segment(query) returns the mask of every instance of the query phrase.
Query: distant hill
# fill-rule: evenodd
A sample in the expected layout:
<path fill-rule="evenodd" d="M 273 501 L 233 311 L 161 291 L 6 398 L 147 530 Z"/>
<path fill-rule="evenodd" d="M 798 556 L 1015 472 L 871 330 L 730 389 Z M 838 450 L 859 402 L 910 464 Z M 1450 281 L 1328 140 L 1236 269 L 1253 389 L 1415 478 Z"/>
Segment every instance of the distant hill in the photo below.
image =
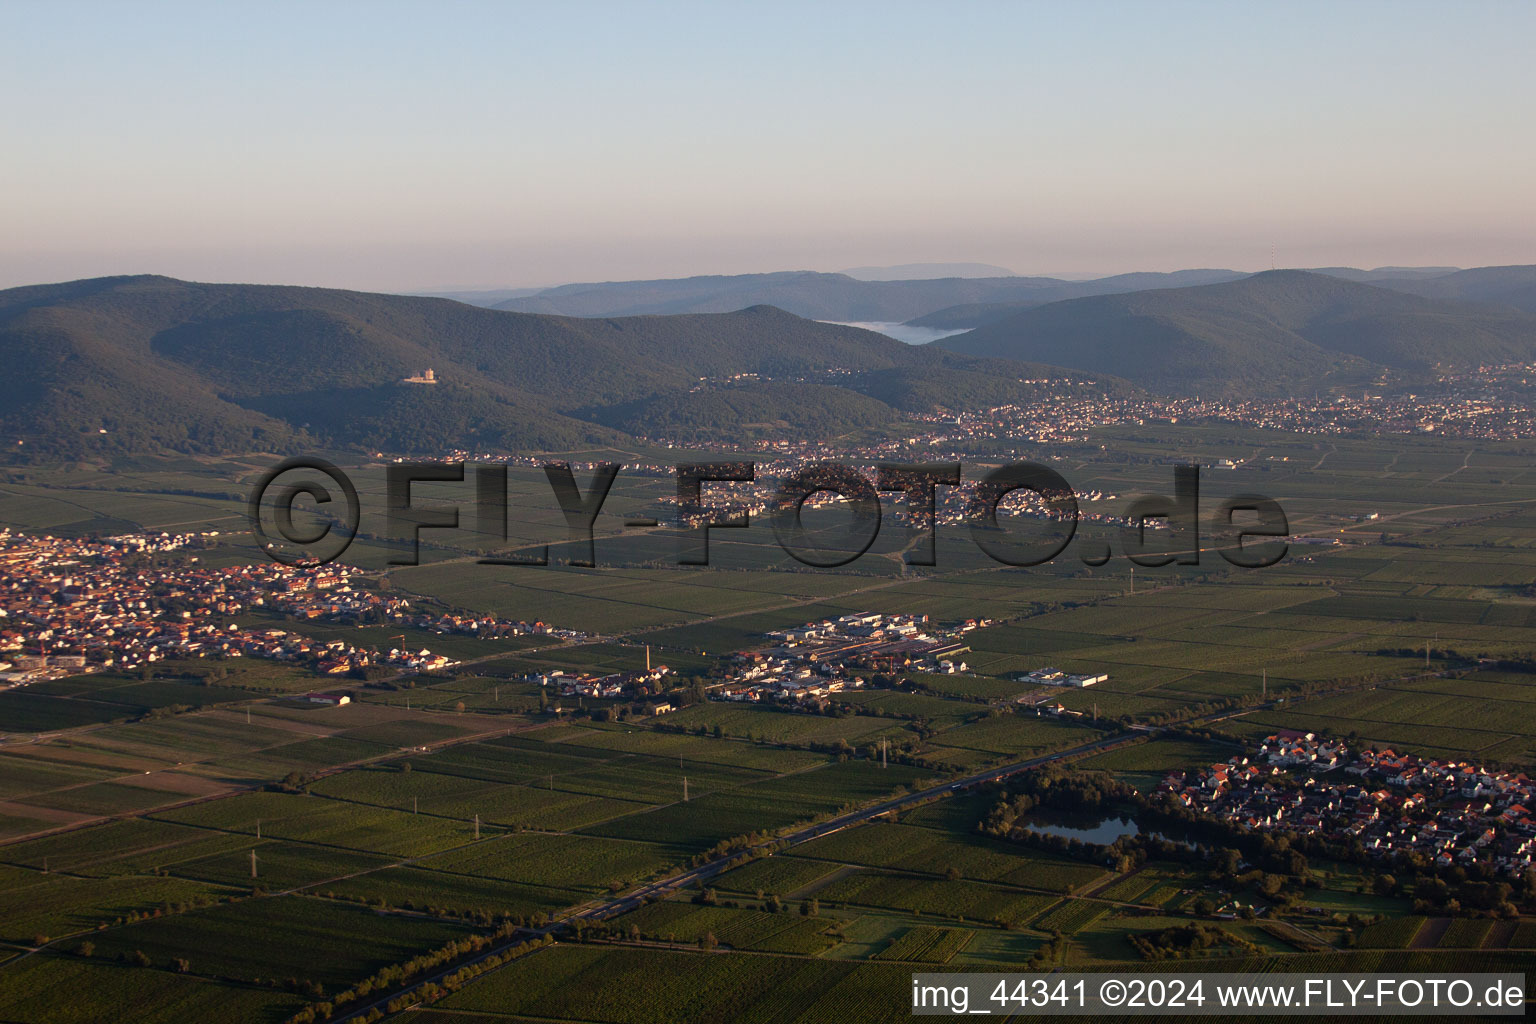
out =
<path fill-rule="evenodd" d="M 861 281 L 846 275 L 806 271 L 662 280 L 567 285 L 497 304 L 496 308 L 527 312 L 589 317 L 724 312 L 766 303 L 806 318 L 839 322 L 903 322 L 961 304 L 1012 302 L 1027 306 L 1090 295 L 1229 280 L 1242 276 L 1234 271 L 1182 271 L 1175 274 L 1129 274 L 1092 281 L 1065 281 L 1052 278 L 1020 277 Z"/>
<path fill-rule="evenodd" d="M 1037 294 L 1056 298 L 1059 282 L 1052 279 L 1015 278 L 969 279 L 956 278 L 916 281 L 860 281 L 849 276 L 805 271 L 663 280 L 564 285 L 532 296 L 499 303 L 496 308 L 529 312 L 589 317 L 724 312 L 766 303 L 810 319 L 844 322 L 899 322 L 946 305 L 1004 297 L 1014 298 Z"/>
<path fill-rule="evenodd" d="M 1425 278 L 1402 278 L 1380 282 L 1383 286 L 1428 298 L 1453 300 L 1511 307 L 1536 314 L 1536 266 L 1522 265 L 1471 269 Z"/>
<path fill-rule="evenodd" d="M 997 322 L 1022 310 L 1069 298 L 1157 289 L 1185 287 L 1237 280 L 1247 275 L 1235 271 L 1214 269 L 1192 269 L 1167 273 L 1132 273 L 1080 282 L 1058 282 L 1062 287 L 1053 292 L 1042 288 L 1036 295 L 1023 300 L 962 304 L 944 308 L 908 321 L 906 325 L 939 330 L 967 330 Z"/>
<path fill-rule="evenodd" d="M 1129 273 L 1098 278 L 1018 277 L 1005 268 L 980 263 L 919 263 L 885 267 L 858 267 L 834 275 L 808 271 L 563 285 L 559 287 L 414 293 L 506 310 L 574 316 L 621 316 L 733 311 L 759 304 L 773 305 L 806 318 L 843 323 L 898 323 L 933 331 L 970 330 L 1031 307 L 1071 298 L 1217 283 L 1248 277 L 1244 272 L 1216 269 Z M 1454 267 L 1383 267 L 1368 269 L 1329 266 L 1308 271 L 1360 283 L 1374 284 L 1426 297 L 1514 306 L 1536 313 L 1536 267 L 1504 267 L 1462 271 Z"/>
<path fill-rule="evenodd" d="M 436 453 L 456 447 L 489 450 L 557 450 L 632 442 L 635 435 L 687 441 L 740 441 L 755 437 L 820 437 L 888 427 L 904 413 L 956 412 L 1031 401 L 1066 367 L 1121 393 L 1138 384 L 1173 393 L 1286 394 L 1317 383 L 1370 378 L 1386 366 L 1418 372 L 1440 363 L 1504 362 L 1536 358 L 1536 316 L 1516 309 L 1432 299 L 1321 274 L 1282 270 L 1216 284 L 1074 298 L 1012 312 L 981 328 L 925 346 L 906 345 L 870 331 L 808 320 L 764 304 L 725 313 L 580 318 L 493 310 L 442 299 L 291 287 L 196 284 L 159 277 L 119 277 L 0 291 L 0 443 L 9 458 L 65 458 L 158 451 L 217 452 L 316 448 Z M 1518 291 L 1523 267 L 1462 280 Z M 438 384 L 406 382 L 431 367 Z"/>
<path fill-rule="evenodd" d="M 489 310 L 441 299 L 292 287 L 199 284 L 143 275 L 0 291 L 0 440 L 11 455 L 61 456 L 161 450 L 216 452 L 326 445 L 397 452 L 438 452 L 454 447 L 557 450 L 624 440 L 628 432 L 731 431 L 752 423 L 784 431 L 839 432 L 888 421 L 918 390 L 900 382 L 928 381 L 941 394 L 951 376 L 958 394 L 977 393 L 976 379 L 1000 372 L 973 358 L 908 346 L 872 332 L 809 321 L 765 305 L 725 314 L 583 319 Z M 1037 368 L 1013 366 L 990 386 L 1004 388 Z M 731 382 L 744 374 L 773 379 L 755 393 Z M 404 383 L 404 379 L 433 368 L 437 384 Z M 888 400 L 859 393 L 864 380 L 888 393 Z"/>
<path fill-rule="evenodd" d="M 1344 267 L 1309 268 L 1309 272 L 1323 274 L 1361 283 L 1388 285 L 1392 281 L 1426 279 L 1440 277 L 1455 273 L 1460 269 L 1455 267 L 1393 267 L 1389 266 L 1366 270 Z"/>
<path fill-rule="evenodd" d="M 1081 282 L 1082 288 L 1075 294 L 1013 301 L 966 304 L 941 309 L 909 321 L 908 326 L 942 330 L 967 330 L 995 323 L 1025 309 L 1071 297 L 1204 285 L 1238 280 L 1250 275 L 1234 271 L 1196 269 L 1164 273 L 1133 273 Z M 1406 268 L 1402 267 L 1385 267 L 1368 270 L 1340 267 L 1307 271 L 1361 283 L 1367 283 L 1417 293 L 1419 282 L 1455 273 L 1457 268 L 1443 267 Z"/>
<path fill-rule="evenodd" d="M 1302 385 L 1366 374 L 1384 366 L 1421 372 L 1438 363 L 1459 364 L 1514 361 L 1536 357 L 1536 315 L 1428 299 L 1304 271 L 1273 271 L 1222 284 L 1068 300 L 1018 312 L 967 333 L 933 343 L 951 351 L 1069 366 L 1092 374 L 1113 371 L 1137 384 L 1178 392 L 1282 394 Z"/>
<path fill-rule="evenodd" d="M 493 307 L 500 303 L 513 299 L 535 295 L 546 289 L 534 287 L 530 288 L 509 288 L 485 290 L 443 291 L 423 291 L 402 293 L 415 296 L 444 298 L 477 306 Z"/>
<path fill-rule="evenodd" d="M 860 267 L 843 270 L 842 274 L 859 280 L 877 281 L 928 280 L 950 278 L 997 278 L 1019 276 L 1009 269 L 985 263 L 911 263 L 902 265 Z"/>

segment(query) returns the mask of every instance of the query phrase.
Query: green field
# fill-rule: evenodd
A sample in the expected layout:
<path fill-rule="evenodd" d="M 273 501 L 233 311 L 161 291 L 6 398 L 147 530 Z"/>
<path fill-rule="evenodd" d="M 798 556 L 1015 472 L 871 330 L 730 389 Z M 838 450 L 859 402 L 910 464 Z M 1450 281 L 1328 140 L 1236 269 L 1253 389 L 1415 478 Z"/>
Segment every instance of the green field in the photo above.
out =
<path fill-rule="evenodd" d="M 727 1019 L 755 1024 L 782 1019 L 787 1014 L 820 1020 L 857 1019 L 896 1022 L 910 1019 L 910 966 L 865 964 L 755 954 L 727 955 L 655 950 L 560 946 L 520 960 L 443 1001 L 444 1009 L 508 1015 L 535 1013 L 573 1020 L 642 1024 L 664 1021 L 693 1024 Z M 603 986 L 581 985 L 578 978 L 603 977 Z"/>
<path fill-rule="evenodd" d="M 1043 891 L 1067 892 L 1084 886 L 1104 876 L 1102 869 L 1045 853 L 1025 849 L 989 838 L 909 825 L 877 822 L 807 843 L 795 850 L 795 856 L 939 875 L 953 868 L 962 878 L 1020 886 Z"/>
<path fill-rule="evenodd" d="M 910 929 L 897 939 L 885 950 L 878 954 L 875 959 L 930 964 L 946 963 L 967 946 L 974 936 L 973 932 L 965 929 L 943 928 L 923 926 Z"/>
<path fill-rule="evenodd" d="M 795 827 L 971 773 L 1060 751 L 1133 725 L 1215 725 L 1227 736 L 1142 738 L 1075 761 L 1149 791 L 1166 772 L 1252 752 L 1232 742 L 1295 727 L 1415 752 L 1536 770 L 1536 673 L 1484 660 L 1529 658 L 1536 619 L 1536 482 L 1525 446 L 1409 437 L 1391 453 L 1377 439 L 1303 436 L 1225 426 L 1125 424 L 1051 450 L 1075 486 L 1123 495 L 1167 490 L 1169 459 L 1244 459 L 1241 469 L 1208 471 L 1202 505 L 1245 490 L 1276 495 L 1298 533 L 1341 538 L 1341 545 L 1296 546 L 1280 565 L 1250 573 L 1207 558 L 1200 567 L 1137 569 L 1134 592 L 1123 559 L 1090 568 L 1073 554 L 1029 570 L 989 563 L 961 529 L 940 531 L 938 568 L 901 567 L 894 538 L 842 571 L 789 565 L 766 529 L 717 533 L 713 570 L 678 567 L 665 530 L 620 534 L 616 520 L 600 527 L 598 568 L 478 566 L 466 531 L 428 538 L 422 566 L 387 568 L 390 546 L 365 537 L 350 553 L 375 585 L 426 609 L 485 612 L 602 633 L 588 642 L 490 641 L 413 629 L 291 620 L 264 610 L 240 617 L 251 624 L 369 646 L 396 638 L 476 662 L 454 673 L 353 688 L 354 704 L 328 709 L 281 698 L 318 685 L 308 670 L 272 661 L 203 659 L 41 682 L 0 694 L 0 959 L 0 1019 L 46 1024 L 121 1019 L 278 1021 L 380 970 L 507 921 L 544 923 L 692 866 L 729 841 L 739 862 L 709 879 L 594 925 L 597 942 L 562 941 L 477 978 L 414 1017 L 436 1024 L 467 1020 L 614 1022 L 910 1020 L 906 991 L 914 969 L 1022 970 L 1062 932 L 1041 969 L 1161 970 L 1187 961 L 1144 963 L 1131 937 L 1205 920 L 1229 936 L 1198 956 L 1202 968 L 1241 970 L 1528 970 L 1536 944 L 1535 905 L 1517 892 L 1515 920 L 1414 911 L 1411 876 L 1398 896 L 1373 894 L 1371 868 L 1313 860 L 1309 879 L 1284 881 L 1294 901 L 1252 921 L 1198 917 L 1201 896 L 1215 887 L 1201 863 L 1106 864 L 1061 856 L 980 834 L 1000 790 L 983 785 L 781 850 L 771 844 Z M 764 631 L 863 610 L 928 613 L 937 625 L 983 616 L 995 624 L 965 634 L 965 674 L 883 665 L 818 711 L 704 701 L 652 719 L 641 701 L 584 701 L 547 715 L 533 672 L 608 673 L 667 663 L 678 703 L 729 673 L 731 653 L 763 646 Z M 0 522 L 74 535 L 132 528 L 235 528 L 234 504 L 169 491 L 238 492 L 255 463 L 171 459 L 132 465 L 58 467 L 0 485 Z M 519 466 L 512 537 L 520 544 L 565 536 L 541 473 Z M 1088 690 L 1034 688 L 1014 676 L 1046 665 L 1110 675 Z M 672 482 L 639 476 L 614 492 L 626 507 L 653 510 Z M 210 564 L 235 565 L 259 557 L 241 535 L 203 553 Z M 1094 726 L 1044 713 L 1054 703 L 1099 718 Z M 358 470 L 370 499 L 383 499 L 376 467 Z M 885 770 L 865 755 L 883 739 L 894 756 Z M 1214 720 L 1264 692 L 1269 707 Z M 1219 895 L 1251 902 L 1253 888 Z"/>
<path fill-rule="evenodd" d="M 47 1021 L 51 1024 L 93 1024 L 97 1022 L 127 1020 L 162 1022 L 227 1019 L 279 1024 L 303 1006 L 306 1000 L 301 995 L 240 984 L 222 984 L 194 976 L 140 969 L 124 964 L 72 957 L 46 956 L 0 966 L 6 984 L 0 987 L 0 1016 L 19 1021 Z"/>
<path fill-rule="evenodd" d="M 190 960 L 195 972 L 233 980 L 307 978 L 338 988 L 424 949 L 435 947 L 467 933 L 465 928 L 450 923 L 384 914 L 342 903 L 291 896 L 278 896 L 195 910 L 172 917 L 146 921 L 101 933 L 95 940 L 99 956 L 142 951 L 160 965 L 179 957 Z M 324 957 L 314 956 L 319 949 L 327 950 Z"/>
<path fill-rule="evenodd" d="M 689 944 L 711 937 L 718 943 L 732 949 L 805 955 L 816 954 L 835 946 L 838 940 L 828 935 L 831 920 L 801 915 L 789 909 L 774 913 L 758 910 L 664 902 L 642 908 L 621 918 L 619 924 L 629 929 L 637 929 L 640 936 L 662 941 Z"/>

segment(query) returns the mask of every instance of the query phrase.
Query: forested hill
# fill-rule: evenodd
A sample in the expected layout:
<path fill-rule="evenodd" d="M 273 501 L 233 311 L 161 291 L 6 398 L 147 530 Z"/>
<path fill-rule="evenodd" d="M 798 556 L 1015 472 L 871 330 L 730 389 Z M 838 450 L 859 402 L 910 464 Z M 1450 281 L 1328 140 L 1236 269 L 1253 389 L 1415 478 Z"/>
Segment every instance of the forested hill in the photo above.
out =
<path fill-rule="evenodd" d="M 630 431 L 654 435 L 712 427 L 725 432 L 746 421 L 785 431 L 839 431 L 886 421 L 903 408 L 945 404 L 934 396 L 957 391 L 978 401 L 1018 396 L 1017 378 L 1027 372 L 941 351 L 912 348 L 873 332 L 808 321 L 767 306 L 720 314 L 581 319 L 492 310 L 439 299 L 293 287 L 204 284 L 140 275 L 0 291 L 0 349 L 7 371 L 0 379 L 0 427 L 11 455 L 174 450 L 214 452 L 327 444 L 401 452 L 431 452 L 459 446 L 499 449 L 560 449 L 619 441 Z M 431 368 L 438 384 L 404 383 Z M 770 384 L 775 390 L 753 396 L 735 392 Z M 733 401 L 720 401 L 713 390 L 731 390 Z M 765 419 L 769 402 L 784 411 Z"/>
<path fill-rule="evenodd" d="M 1421 374 L 1436 366 L 1505 363 L 1536 358 L 1536 316 L 1518 310 L 1432 299 L 1316 273 L 1275 270 L 1228 283 L 1069 300 L 1006 315 L 980 328 L 935 343 L 953 351 L 1055 364 L 1093 373 L 1113 372 L 1139 385 L 1178 393 L 1287 394 L 1298 388 L 1378 373 L 1383 367 Z"/>

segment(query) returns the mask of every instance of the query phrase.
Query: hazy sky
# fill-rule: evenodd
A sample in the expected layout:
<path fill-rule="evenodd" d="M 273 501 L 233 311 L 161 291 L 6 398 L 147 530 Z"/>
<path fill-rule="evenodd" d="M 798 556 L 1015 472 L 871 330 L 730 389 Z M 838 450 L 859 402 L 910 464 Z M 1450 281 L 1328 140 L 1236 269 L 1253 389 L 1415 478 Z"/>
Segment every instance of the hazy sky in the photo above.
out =
<path fill-rule="evenodd" d="M 890 3 L 410 3 L 181 3 L 0 0 L 1 285 L 148 271 L 201 280 L 304 283 L 390 290 L 546 285 L 559 282 L 950 260 L 994 262 L 1026 274 L 1204 267 L 1268 268 L 1273 243 L 1281 266 L 1536 263 L 1536 136 L 1530 131 L 1536 3 Z"/>

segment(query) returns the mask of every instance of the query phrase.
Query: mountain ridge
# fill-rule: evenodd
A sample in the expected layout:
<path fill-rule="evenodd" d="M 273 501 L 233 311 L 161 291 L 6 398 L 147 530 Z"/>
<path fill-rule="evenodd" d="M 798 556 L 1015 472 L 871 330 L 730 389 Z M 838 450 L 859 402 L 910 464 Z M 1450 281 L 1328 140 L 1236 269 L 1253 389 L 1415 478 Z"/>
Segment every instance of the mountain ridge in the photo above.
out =
<path fill-rule="evenodd" d="M 766 274 L 696 276 L 691 278 L 570 284 L 497 304 L 498 309 L 572 316 L 665 315 L 693 312 L 722 312 L 758 304 L 770 304 L 804 318 L 836 322 L 904 322 L 949 306 L 986 301 L 1026 301 L 1038 304 L 1111 291 L 1195 283 L 1188 275 L 1220 275 L 1222 280 L 1243 276 L 1235 271 L 1182 271 L 1171 274 L 1133 274 L 1077 283 L 1044 277 L 948 278 L 917 280 L 858 280 L 847 275 L 805 271 L 783 271 Z"/>
<path fill-rule="evenodd" d="M 971 392 L 999 387 L 977 383 L 974 358 L 913 348 L 871 331 L 809 321 L 767 305 L 727 313 L 617 318 L 572 318 L 491 310 L 442 299 L 287 286 L 198 284 L 142 274 L 0 291 L 0 351 L 10 371 L 0 381 L 0 433 L 11 456 L 145 450 L 220 451 L 329 445 L 403 452 L 438 452 L 452 448 L 561 449 L 633 440 L 630 431 L 699 433 L 701 422 L 689 403 L 721 409 L 722 431 L 749 423 L 788 424 L 788 429 L 854 428 L 894 417 L 898 408 L 841 385 L 871 374 L 942 380 L 948 375 Z M 764 399 L 716 395 L 744 377 L 783 383 L 770 397 L 789 406 L 789 417 L 763 418 Z M 438 384 L 412 384 L 404 379 L 435 368 Z M 893 396 L 920 394 L 882 380 Z M 795 410 L 794 388 L 801 389 L 805 409 Z"/>
<path fill-rule="evenodd" d="M 1425 279 L 1409 278 L 1391 282 L 1393 288 L 1423 297 L 1512 307 L 1527 312 L 1536 313 L 1536 265 L 1511 265 L 1473 268 Z"/>
<path fill-rule="evenodd" d="M 1536 356 L 1536 317 L 1518 311 L 1432 300 L 1391 289 L 1303 271 L 1268 271 L 1233 282 L 1067 300 L 1018 312 L 968 332 L 932 343 L 965 354 L 1045 362 L 1095 374 L 1115 367 L 1116 373 L 1140 385 L 1180 392 L 1207 390 L 1285 392 L 1292 387 L 1389 368 L 1424 373 L 1439 363 L 1511 362 Z"/>

